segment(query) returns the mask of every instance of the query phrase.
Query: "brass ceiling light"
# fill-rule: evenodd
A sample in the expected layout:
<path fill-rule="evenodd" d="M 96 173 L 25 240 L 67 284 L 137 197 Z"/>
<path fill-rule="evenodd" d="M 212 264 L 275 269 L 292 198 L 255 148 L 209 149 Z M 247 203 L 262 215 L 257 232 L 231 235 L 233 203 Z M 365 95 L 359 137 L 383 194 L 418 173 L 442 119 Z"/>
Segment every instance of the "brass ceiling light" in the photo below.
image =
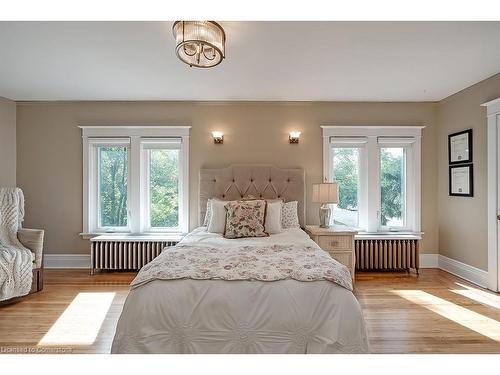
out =
<path fill-rule="evenodd" d="M 188 65 L 203 68 L 213 67 L 221 63 L 225 56 L 225 47 L 226 37 L 223 28 L 217 23 L 213 21 L 176 21 L 173 26 L 173 32 L 176 43 L 176 53 L 179 58 Z"/>

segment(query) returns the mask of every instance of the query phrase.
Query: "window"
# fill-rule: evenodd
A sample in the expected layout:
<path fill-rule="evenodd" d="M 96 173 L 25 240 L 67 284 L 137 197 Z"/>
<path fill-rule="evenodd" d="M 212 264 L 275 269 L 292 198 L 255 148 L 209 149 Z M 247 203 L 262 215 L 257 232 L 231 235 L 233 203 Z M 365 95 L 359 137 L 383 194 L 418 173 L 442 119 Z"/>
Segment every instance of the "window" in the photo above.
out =
<path fill-rule="evenodd" d="M 334 214 L 333 216 L 335 224 L 357 227 L 359 223 L 358 210 L 359 188 L 359 148 L 353 147 L 333 147 L 333 160 L 332 177 L 339 185 L 339 202 L 334 207 Z"/>
<path fill-rule="evenodd" d="M 170 139 L 166 139 L 160 140 L 152 139 L 142 141 L 143 155 L 143 169 L 145 173 L 144 185 L 145 200 L 147 203 L 144 207 L 145 227 L 147 231 L 179 231 L 180 216 L 179 213 L 180 182 L 179 175 L 180 142 Z"/>
<path fill-rule="evenodd" d="M 188 232 L 188 157 L 189 127 L 82 127 L 84 142 L 84 223 L 83 234 L 120 232 L 129 233 L 143 233 Z"/>
<path fill-rule="evenodd" d="M 327 161 L 324 165 L 324 175 L 327 180 L 336 181 L 339 186 L 339 202 L 334 207 L 331 223 L 357 227 L 367 232 L 402 231 L 420 231 L 420 137 L 421 127 L 369 127 L 355 126 L 351 127 L 333 126 L 324 126 L 324 156 Z"/>
<path fill-rule="evenodd" d="M 381 192 L 380 199 L 381 204 L 380 217 L 380 227 L 401 228 L 406 226 L 406 164 L 405 149 L 401 147 L 390 148 L 388 147 L 382 147 L 380 150 L 380 188 Z"/>
<path fill-rule="evenodd" d="M 149 169 L 149 190 L 150 226 L 155 228 L 178 227 L 179 223 L 178 206 L 179 189 L 178 162 L 179 150 L 149 150 L 149 161 L 148 165 Z"/>
<path fill-rule="evenodd" d="M 128 147 L 107 145 L 109 146 L 97 146 L 98 160 L 98 204 L 99 228 L 126 228 L 128 224 L 127 198 L 128 194 L 127 188 L 128 170 Z"/>

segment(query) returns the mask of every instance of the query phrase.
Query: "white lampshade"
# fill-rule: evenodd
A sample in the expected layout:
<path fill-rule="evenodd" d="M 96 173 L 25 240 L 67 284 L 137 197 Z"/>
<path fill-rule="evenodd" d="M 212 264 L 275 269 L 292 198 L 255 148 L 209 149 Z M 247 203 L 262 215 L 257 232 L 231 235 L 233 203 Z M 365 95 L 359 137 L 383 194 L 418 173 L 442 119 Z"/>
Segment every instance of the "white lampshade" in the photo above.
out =
<path fill-rule="evenodd" d="M 330 183 L 319 183 L 313 184 L 313 195 L 312 199 L 314 203 L 338 203 L 338 184 L 334 182 Z"/>

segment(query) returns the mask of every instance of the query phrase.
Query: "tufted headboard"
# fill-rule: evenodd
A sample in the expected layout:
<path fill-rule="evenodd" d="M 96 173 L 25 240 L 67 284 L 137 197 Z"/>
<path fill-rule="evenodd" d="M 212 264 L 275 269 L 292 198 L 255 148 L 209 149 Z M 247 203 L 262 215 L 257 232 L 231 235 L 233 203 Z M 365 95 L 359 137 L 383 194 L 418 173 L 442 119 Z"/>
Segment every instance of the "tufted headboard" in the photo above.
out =
<path fill-rule="evenodd" d="M 201 169 L 199 181 L 199 222 L 202 226 L 206 211 L 207 200 L 211 198 L 218 198 L 224 200 L 237 200 L 250 195 L 269 199 L 278 198 L 283 198 L 285 202 L 298 200 L 298 214 L 301 227 L 305 227 L 305 175 L 303 169 L 283 169 L 268 165 L 240 164 L 218 169 Z"/>

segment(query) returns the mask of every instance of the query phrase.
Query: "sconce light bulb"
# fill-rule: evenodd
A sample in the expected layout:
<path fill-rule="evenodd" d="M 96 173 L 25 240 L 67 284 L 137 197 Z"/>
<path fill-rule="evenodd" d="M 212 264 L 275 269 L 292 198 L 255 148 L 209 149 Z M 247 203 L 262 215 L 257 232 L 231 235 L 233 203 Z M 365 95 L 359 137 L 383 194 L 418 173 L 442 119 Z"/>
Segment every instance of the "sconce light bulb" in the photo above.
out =
<path fill-rule="evenodd" d="M 289 142 L 293 144 L 295 144 L 299 142 L 299 140 L 301 132 L 299 131 L 293 131 L 289 133 Z"/>
<path fill-rule="evenodd" d="M 212 131 L 212 136 L 215 138 L 221 138 L 223 135 L 224 134 L 220 131 Z"/>
<path fill-rule="evenodd" d="M 214 141 L 215 144 L 221 144 L 223 143 L 224 135 L 221 131 L 212 131 L 212 134 Z"/>

